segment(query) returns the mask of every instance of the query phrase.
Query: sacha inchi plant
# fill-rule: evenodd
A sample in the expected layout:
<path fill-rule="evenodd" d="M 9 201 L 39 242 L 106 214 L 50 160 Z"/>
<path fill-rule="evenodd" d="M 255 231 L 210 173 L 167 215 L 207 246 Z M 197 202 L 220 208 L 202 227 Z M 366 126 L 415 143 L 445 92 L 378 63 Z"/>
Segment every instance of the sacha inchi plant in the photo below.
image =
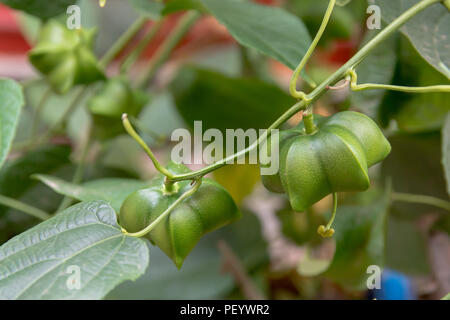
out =
<path fill-rule="evenodd" d="M 320 77 L 305 68 L 330 23 L 335 34 L 346 33 L 343 16 L 357 2 L 329 0 L 311 39 L 303 21 L 291 12 L 300 11 L 309 22 L 314 4 L 287 2 L 287 8 L 266 6 L 249 1 L 218 0 L 178 1 L 178 6 L 170 2 L 148 1 L 153 5 L 141 6 L 139 1 L 130 0 L 141 15 L 99 60 L 94 51 L 97 31 L 93 29 L 67 29 L 57 8 L 66 1 L 49 2 L 41 0 L 34 7 L 6 1 L 13 8 L 41 18 L 40 32 L 28 58 L 39 74 L 44 92 L 35 107 L 30 139 L 19 143 L 14 140 L 25 98 L 32 99 L 28 88 L 10 79 L 0 79 L 0 164 L 6 163 L 0 175 L 0 205 L 45 221 L 38 224 L 25 223 L 16 229 L 5 232 L 0 249 L 0 299 L 101 299 L 125 280 L 137 280 L 149 267 L 149 245 L 158 246 L 183 273 L 183 263 L 206 234 L 223 227 L 232 228 L 249 218 L 237 191 L 252 180 L 250 166 L 228 166 L 232 162 L 261 147 L 278 151 L 279 169 L 275 175 L 261 175 L 262 184 L 270 191 L 283 194 L 289 204 L 279 216 L 287 236 L 305 243 L 322 243 L 324 237 L 335 241 L 336 251 L 326 267 L 308 274 L 323 275 L 346 287 L 362 290 L 368 266 L 382 264 L 386 213 L 393 201 L 412 202 L 430 205 L 450 212 L 450 203 L 440 197 L 395 193 L 390 186 L 383 189 L 378 181 L 372 189 L 379 199 L 371 202 L 351 194 L 370 189 L 370 168 L 396 151 L 391 135 L 395 127 L 383 132 L 377 115 L 363 107 L 357 112 L 338 105 L 326 116 L 318 114 L 319 99 L 327 100 L 325 93 L 347 88 L 351 91 L 348 100 L 377 105 L 381 120 L 395 120 L 402 126 L 401 112 L 414 113 L 391 103 L 397 93 L 437 98 L 450 92 L 448 55 L 439 53 L 448 49 L 449 2 L 440 0 L 400 1 L 406 10 L 400 13 L 386 0 L 378 1 L 385 25 L 378 33 L 368 35 L 357 52 L 339 67 Z M 244 128 L 267 129 L 257 140 L 233 154 L 194 171 L 173 162 L 162 165 L 144 139 L 159 143 L 162 138 L 143 119 L 159 92 L 153 80 L 187 32 L 206 15 L 214 16 L 239 44 L 244 68 L 253 77 L 233 78 L 192 66 L 187 77 L 177 78 L 164 90 L 173 91 L 176 108 L 189 127 L 194 120 L 201 120 L 210 128 L 224 129 L 229 124 Z M 384 69 L 368 71 L 367 63 L 374 53 L 380 53 L 390 40 L 400 48 L 399 31 L 410 40 L 419 63 L 427 65 L 408 87 L 404 81 L 394 82 L 408 69 L 394 63 Z M 148 155 L 158 174 L 150 180 L 140 180 L 126 172 L 106 169 L 102 160 L 129 156 L 128 151 L 115 149 L 126 132 Z M 448 98 L 430 121 L 433 130 L 443 128 L 443 166 L 448 180 L 450 173 Z M 277 60 L 294 71 L 286 92 L 266 80 L 264 56 Z M 140 62 L 147 45 L 153 41 L 162 25 L 181 9 L 185 11 L 149 61 Z M 54 209 L 49 203 L 55 200 L 42 191 L 34 192 L 46 203 L 42 206 L 26 203 L 21 197 L 34 187 L 37 179 L 64 197 Z M 50 123 L 42 134 L 43 111 L 53 100 L 69 102 L 58 120 Z M 315 204 L 330 194 L 333 198 L 329 222 L 323 225 L 324 216 L 317 217 Z M 253 224 L 243 226 L 245 237 L 239 237 L 235 228 L 230 237 L 238 248 L 247 248 Z M 4 184 L 14 182 L 14 169 L 27 179 L 20 187 L 7 189 Z M 66 136 L 76 148 L 56 145 L 54 136 Z M 241 171 L 244 180 L 233 185 L 239 174 L 219 175 L 231 168 Z M 344 193 L 342 211 L 349 211 L 339 220 L 338 193 Z M 67 182 L 55 173 L 58 168 L 68 171 L 72 181 Z M 0 213 L 0 230 L 10 225 L 3 209 Z M 255 249 L 248 247 L 247 260 L 256 261 Z M 300 113 L 303 121 L 293 127 L 289 121 Z M 86 106 L 83 121 L 75 117 L 81 106 Z M 107 70 L 117 56 L 119 68 Z M 273 129 L 281 129 L 276 139 L 270 135 Z M 304 79 L 302 92 L 297 87 L 299 78 Z M 108 158 L 108 147 L 118 151 Z M 300 228 L 295 220 L 303 211 Z M 412 28 L 410 19 L 424 28 Z M 351 257 L 365 260 L 354 265 Z M 299 264 L 297 272 L 304 273 L 304 264 Z M 432 78 L 443 83 L 423 83 Z M 358 207 L 347 199 L 358 199 Z M 77 160 L 68 159 L 72 150 Z M 130 160 L 123 160 L 131 171 Z M 275 107 L 288 102 L 290 107 Z M 99 4 L 107 10 L 106 0 Z M 145 136 L 138 135 L 136 126 Z M 145 28 L 150 19 L 151 27 Z"/>

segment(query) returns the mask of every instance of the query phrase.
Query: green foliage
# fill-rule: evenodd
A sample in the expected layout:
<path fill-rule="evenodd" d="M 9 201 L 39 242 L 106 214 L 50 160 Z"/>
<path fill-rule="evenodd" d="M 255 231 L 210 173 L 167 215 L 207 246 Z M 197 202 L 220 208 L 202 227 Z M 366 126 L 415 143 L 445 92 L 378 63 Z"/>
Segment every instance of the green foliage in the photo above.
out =
<path fill-rule="evenodd" d="M 423 58 L 437 70 L 450 79 L 450 56 L 448 48 L 450 45 L 450 40 L 448 36 L 448 31 L 450 28 L 450 16 L 446 7 L 439 3 L 437 3 L 418 14 L 402 27 L 401 32 L 406 35 L 413 45 Z M 382 14 L 382 19 L 388 22 L 392 22 L 397 17 L 404 11 L 420 1 L 421 0 L 399 0 L 394 2 L 389 0 L 377 0 L 376 4 L 380 6 Z"/>
<path fill-rule="evenodd" d="M 224 132 L 228 128 L 240 128 L 245 130 L 250 128 L 261 129 L 267 128 L 271 122 L 289 108 L 296 101 L 277 87 L 256 79 L 240 78 L 231 78 L 216 72 L 192 67 L 182 69 L 171 87 L 174 95 L 177 109 L 188 126 L 193 126 L 195 120 L 202 120 L 203 129 L 216 128 Z"/>
<path fill-rule="evenodd" d="M 141 14 L 149 18 L 150 19 L 157 20 L 157 19 L 161 18 L 161 15 L 164 8 L 164 3 L 158 1 L 152 0 L 130 0 L 131 3 L 136 10 Z"/>
<path fill-rule="evenodd" d="M 325 33 L 307 66 L 309 74 L 319 74 L 317 86 L 309 81 L 305 100 L 291 98 L 277 83 L 288 89 L 289 68 L 294 69 L 310 47 L 312 37 L 322 23 L 328 1 L 307 0 L 282 2 L 279 6 L 265 6 L 249 0 L 133 0 L 120 2 L 120 10 L 134 9 L 142 16 L 119 38 L 113 25 L 103 29 L 102 20 L 119 11 L 112 5 L 100 10 L 96 1 L 82 0 L 83 26 L 94 26 L 109 32 L 97 40 L 95 29 L 68 30 L 64 24 L 65 10 L 72 1 L 0 0 L 13 7 L 48 21 L 39 29 L 40 20 L 25 14 L 27 35 L 40 30 L 39 38 L 30 53 L 30 61 L 43 77 L 23 84 L 27 103 L 18 122 L 24 100 L 20 86 L 11 80 L 0 80 L 0 245 L 0 299 L 200 299 L 241 297 L 254 279 L 269 297 L 280 297 L 278 286 L 294 298 L 322 296 L 330 286 L 322 286 L 322 276 L 345 290 L 333 290 L 344 297 L 366 289 L 368 265 L 385 266 L 410 275 L 430 276 L 427 236 L 433 231 L 449 232 L 449 218 L 443 214 L 450 190 L 449 99 L 443 93 L 409 94 L 383 90 L 352 92 L 330 88 L 348 75 L 349 68 L 357 68 L 358 82 L 410 86 L 448 85 L 449 81 L 448 0 L 444 3 L 437 0 L 376 0 L 382 10 L 383 32 L 367 32 L 361 42 L 360 31 L 365 24 L 367 1 L 337 0 Z M 170 143 L 168 138 L 175 128 L 190 127 L 200 119 L 204 130 L 281 128 L 279 173 L 261 178 L 268 189 L 288 195 L 268 195 L 258 187 L 259 165 L 211 165 L 195 171 L 169 162 Z M 295 270 L 265 271 L 270 263 L 277 264 L 276 257 L 266 251 L 278 247 L 270 229 L 278 223 L 269 219 L 278 217 L 283 234 L 305 253 Z M 229 43 L 227 35 L 215 32 L 213 41 L 184 36 L 199 14 L 214 16 L 239 44 Z M 152 46 L 162 49 L 141 64 L 121 66 L 121 59 L 142 54 L 137 48 L 145 48 L 145 18 L 165 21 Z M 153 162 L 169 163 L 167 178 L 160 174 L 149 181 L 155 170 L 138 144 L 125 134 L 120 118 L 124 112 L 154 152 Z M 331 193 L 339 202 L 334 228 L 335 236 L 328 242 L 319 237 L 330 203 L 319 200 Z M 101 52 L 104 36 L 118 39 L 99 64 L 93 49 L 98 46 Z M 342 49 L 346 55 L 359 45 L 360 51 L 340 69 L 333 64 Z M 174 30 L 164 33 L 175 12 L 191 10 Z M 216 245 L 225 240 L 239 260 L 232 259 Z M 37 225 L 33 208 L 50 219 Z M 389 142 L 373 120 L 378 120 L 388 128 Z M 335 242 L 335 256 L 327 259 L 317 253 L 329 252 Z M 400 15 L 414 4 L 427 9 Z M 212 20 L 200 19 L 194 30 L 201 30 Z M 160 72 L 160 67 L 174 56 L 176 61 Z M 203 49 L 192 54 L 191 39 Z M 183 38 L 181 54 L 171 55 Z M 262 209 L 256 214 L 246 212 L 249 206 Z M 345 194 L 370 188 L 369 172 L 374 187 L 365 192 Z M 303 123 L 292 127 L 303 110 Z M 288 67 L 269 63 L 272 57 Z M 267 245 L 258 218 L 263 219 Z M 363 112 L 368 116 L 353 111 L 333 112 L 349 108 Z M 152 266 L 147 270 L 151 242 Z M 72 200 L 82 202 L 64 210 Z M 81 280 L 79 290 L 68 289 Z M 330 117 L 312 116 L 312 110 Z M 72 273 L 79 267 L 80 279 Z M 103 69 L 114 76 L 106 79 Z M 209 173 L 218 182 L 205 178 Z M 385 26 L 396 18 L 398 23 Z M 328 91 L 326 99 L 318 100 Z"/>
<path fill-rule="evenodd" d="M 11 147 L 19 120 L 19 117 L 24 101 L 22 90 L 18 84 L 12 80 L 4 79 L 0 79 L 0 156 L 0 168 L 1 168 L 6 158 Z"/>
<path fill-rule="evenodd" d="M 350 111 L 344 111 L 327 118 L 317 117 L 316 124 L 318 131 L 311 134 L 306 134 L 303 124 L 287 131 L 280 139 L 280 166 L 279 173 L 275 176 L 263 176 L 263 182 L 268 189 L 277 192 L 281 190 L 287 193 L 292 207 L 295 211 L 302 212 L 327 195 L 331 193 L 347 191 L 364 191 L 369 187 L 370 183 L 368 175 L 368 168 L 384 159 L 389 153 L 391 149 L 389 143 L 375 123 L 365 115 Z"/>
<path fill-rule="evenodd" d="M 203 4 L 229 31 L 232 35 L 241 45 L 252 48 L 281 62 L 290 68 L 295 69 L 301 58 L 306 52 L 311 41 L 309 34 L 303 22 L 288 12 L 280 8 L 264 6 L 251 2 L 231 0 L 227 1 L 219 0 L 202 0 Z"/>
<path fill-rule="evenodd" d="M 166 4 L 163 10 L 163 14 L 165 15 L 176 12 L 184 10 L 192 10 L 205 11 L 205 9 L 203 5 L 200 0 L 169 0 Z"/>
<path fill-rule="evenodd" d="M 101 299 L 108 292 L 118 284 L 126 280 L 134 280 L 143 274 L 149 262 L 148 248 L 146 242 L 142 240 L 125 236 L 116 221 L 116 216 L 113 209 L 103 201 L 93 201 L 79 204 L 70 208 L 58 215 L 15 237 L 0 247 L 0 299 Z M 69 267 L 79 267 L 81 286 L 78 290 L 69 290 L 70 281 L 78 281 L 70 276 L 74 271 Z"/>
<path fill-rule="evenodd" d="M 450 113 L 448 113 L 446 119 L 444 127 L 443 125 L 442 134 L 442 163 L 444 167 L 445 176 L 447 183 L 447 191 L 450 195 Z"/>
<path fill-rule="evenodd" d="M 357 68 L 358 78 L 359 83 L 389 84 L 393 80 L 397 59 L 398 36 L 391 36 L 390 38 L 386 39 L 382 46 L 377 47 Z M 350 97 L 353 106 L 357 108 L 374 119 L 378 119 L 379 115 L 379 109 L 387 90 L 378 89 L 376 90 L 368 90 L 357 92 L 353 92 Z M 379 33 L 376 31 L 368 31 L 363 40 L 361 47 Z"/>
<path fill-rule="evenodd" d="M 84 201 L 103 200 L 108 202 L 116 212 L 119 212 L 121 205 L 128 195 L 140 189 L 147 187 L 149 183 L 138 180 L 121 178 L 108 178 L 96 180 L 92 180 L 82 184 L 83 185 L 78 185 L 64 181 L 56 177 L 38 174 L 33 176 L 36 179 L 50 187 L 53 191 L 80 201 Z"/>
<path fill-rule="evenodd" d="M 30 152 L 15 160 L 7 163 L 5 167 L 0 172 L 0 194 L 14 198 L 19 198 L 23 195 L 38 183 L 30 178 L 32 175 L 38 172 L 43 173 L 49 173 L 54 172 L 63 166 L 69 164 L 70 147 L 62 145 L 64 146 L 49 146 Z M 0 215 L 6 211 L 6 207 L 0 207 Z"/>
<path fill-rule="evenodd" d="M 400 128 L 405 131 L 414 133 L 439 130 L 442 126 L 446 115 L 450 110 L 450 100 L 442 93 L 408 94 L 391 91 L 389 101 L 395 101 L 394 107 L 391 102 L 381 107 L 393 109 L 394 114 L 393 116 Z M 445 77 L 430 66 L 419 56 L 414 48 L 405 40 L 401 42 L 400 58 L 394 80 L 394 83 L 398 84 L 420 86 L 432 85 L 442 83 L 450 83 Z"/>
<path fill-rule="evenodd" d="M 20 0 L 1 0 L 1 2 L 12 8 L 23 11 L 25 12 L 43 19 L 48 19 L 58 15 L 66 12 L 67 8 L 71 5 L 76 4 L 76 0 L 54 0 L 50 1 L 44 0 L 30 0 L 26 1 Z"/>
<path fill-rule="evenodd" d="M 440 133 L 432 133 L 428 134 L 417 134 L 413 135 L 399 134 L 390 137 L 389 140 L 392 146 L 392 151 L 390 155 L 382 164 L 381 174 L 387 179 L 392 179 L 393 189 L 398 192 L 427 195 L 443 199 L 448 197 L 442 164 L 441 143 Z M 437 211 L 441 210 L 438 208 L 434 208 L 420 204 L 413 204 L 396 202 L 392 205 L 406 216 L 426 212 L 430 210 Z"/>
<path fill-rule="evenodd" d="M 149 99 L 148 95 L 142 91 L 134 89 L 130 86 L 128 79 L 124 77 L 115 77 L 117 78 L 108 79 L 98 91 L 87 103 L 88 108 L 93 117 L 95 127 L 94 132 L 98 135 L 100 139 L 108 139 L 124 132 L 123 127 L 120 120 L 122 115 L 125 113 L 132 117 L 138 116 L 142 109 L 147 103 Z"/>
<path fill-rule="evenodd" d="M 385 243 L 386 233 L 386 224 L 390 200 L 390 192 L 388 188 L 383 195 L 376 191 L 371 192 L 372 203 L 363 205 L 346 205 L 338 207 L 338 213 L 334 225 L 335 231 L 336 250 L 332 262 L 324 275 L 329 278 L 345 287 L 360 290 L 366 288 L 367 272 L 367 267 L 371 265 L 383 266 L 385 259 L 385 248 L 388 247 Z"/>

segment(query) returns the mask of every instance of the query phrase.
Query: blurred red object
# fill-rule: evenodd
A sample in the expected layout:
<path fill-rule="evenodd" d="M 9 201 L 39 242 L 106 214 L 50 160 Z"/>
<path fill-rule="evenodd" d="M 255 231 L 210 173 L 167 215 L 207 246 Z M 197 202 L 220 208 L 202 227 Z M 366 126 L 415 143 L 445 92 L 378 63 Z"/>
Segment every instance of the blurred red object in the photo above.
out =
<path fill-rule="evenodd" d="M 11 54 L 24 54 L 30 49 L 30 45 L 28 44 L 26 40 L 23 36 L 19 27 L 11 10 L 0 3 L 0 54 L 4 53 Z"/>

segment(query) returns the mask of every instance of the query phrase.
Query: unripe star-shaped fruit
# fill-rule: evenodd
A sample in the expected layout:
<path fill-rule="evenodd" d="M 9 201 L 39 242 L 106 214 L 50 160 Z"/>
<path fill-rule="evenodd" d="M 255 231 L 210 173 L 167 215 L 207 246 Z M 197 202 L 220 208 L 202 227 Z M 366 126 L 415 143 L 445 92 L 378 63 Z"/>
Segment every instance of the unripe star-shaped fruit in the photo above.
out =
<path fill-rule="evenodd" d="M 29 59 L 33 66 L 41 72 L 47 79 L 54 91 L 61 94 L 68 92 L 74 86 L 80 84 L 89 84 L 99 80 L 104 79 L 104 75 L 92 50 L 94 40 L 96 31 L 83 29 L 68 29 L 65 25 L 53 20 L 51 20 L 45 24 L 40 32 L 37 45 L 29 52 Z"/>
<path fill-rule="evenodd" d="M 205 234 L 221 227 L 240 218 L 241 214 L 229 193 L 221 185 L 210 179 L 204 178 L 198 191 L 182 202 L 150 232 L 145 236 L 171 258 L 179 269 L 187 256 L 201 238 Z M 175 182 L 172 193 L 166 191 L 164 185 L 164 177 L 160 175 L 153 179 L 149 188 L 140 190 L 129 195 L 122 205 L 119 216 L 119 221 L 122 227 L 128 232 L 137 232 L 143 230 L 156 219 L 173 203 L 184 193 L 192 187 L 190 181 Z M 174 174 L 186 173 L 190 170 L 183 166 L 170 163 L 167 169 Z"/>
<path fill-rule="evenodd" d="M 279 154 L 280 166 L 278 174 L 261 177 L 266 188 L 274 192 L 284 192 L 288 195 L 292 208 L 296 211 L 303 211 L 327 195 L 335 192 L 354 191 L 363 191 L 369 188 L 368 168 L 386 158 L 392 148 L 374 121 L 361 113 L 349 111 L 344 111 L 329 117 L 315 116 L 315 123 L 318 130 L 312 134 L 306 134 L 303 123 L 296 127 L 280 133 L 280 138 L 278 142 L 269 139 L 266 143 L 279 143 Z"/>

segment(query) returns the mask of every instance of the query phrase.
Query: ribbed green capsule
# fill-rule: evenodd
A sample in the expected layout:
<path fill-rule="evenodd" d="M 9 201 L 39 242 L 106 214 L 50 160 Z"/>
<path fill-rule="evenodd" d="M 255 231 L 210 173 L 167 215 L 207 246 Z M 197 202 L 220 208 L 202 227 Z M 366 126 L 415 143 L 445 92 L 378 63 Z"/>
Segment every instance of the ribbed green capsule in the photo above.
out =
<path fill-rule="evenodd" d="M 263 185 L 272 192 L 285 192 L 288 196 L 293 209 L 300 212 L 305 210 L 328 194 L 347 191 L 363 191 L 369 188 L 370 184 L 368 173 L 368 168 L 386 158 L 390 152 L 391 146 L 375 122 L 363 114 L 350 111 L 344 111 L 329 117 L 321 117 L 315 114 L 315 123 L 318 129 L 315 133 L 308 135 L 305 131 L 303 123 L 296 127 L 282 132 L 278 142 L 269 139 L 267 143 L 279 143 L 280 157 L 280 166 L 278 174 L 267 176 L 262 176 Z"/>
<path fill-rule="evenodd" d="M 150 240 L 171 258 L 177 267 L 180 269 L 185 259 L 201 238 L 205 234 L 228 224 L 240 218 L 241 214 L 229 193 L 221 185 L 210 179 L 204 178 L 202 184 L 197 192 L 182 202 L 146 236 Z M 160 175 L 153 179 L 149 188 L 140 190 L 131 194 L 124 202 L 120 210 L 119 219 L 121 226 L 129 232 L 137 232 L 142 230 L 161 215 L 166 209 L 184 193 L 191 188 L 190 181 L 177 182 L 174 186 L 176 192 L 168 194 L 164 189 L 164 177 Z M 168 167 L 169 171 L 175 174 L 190 172 L 185 166 L 171 163 Z"/>
<path fill-rule="evenodd" d="M 73 86 L 80 84 L 89 84 L 105 78 L 92 49 L 94 40 L 96 33 L 94 29 L 89 30 L 83 29 L 69 29 L 63 24 L 55 20 L 51 20 L 42 27 L 39 35 L 37 44 L 29 53 L 29 59 L 32 65 L 46 77 L 53 90 L 61 94 L 68 92 Z"/>
<path fill-rule="evenodd" d="M 125 113 L 131 116 L 138 116 L 142 109 L 149 101 L 149 95 L 142 91 L 132 88 L 128 80 L 124 77 L 119 76 L 107 80 L 98 91 L 87 103 L 88 109 L 93 116 L 96 135 L 101 139 L 105 140 L 124 132 L 120 117 Z"/>

